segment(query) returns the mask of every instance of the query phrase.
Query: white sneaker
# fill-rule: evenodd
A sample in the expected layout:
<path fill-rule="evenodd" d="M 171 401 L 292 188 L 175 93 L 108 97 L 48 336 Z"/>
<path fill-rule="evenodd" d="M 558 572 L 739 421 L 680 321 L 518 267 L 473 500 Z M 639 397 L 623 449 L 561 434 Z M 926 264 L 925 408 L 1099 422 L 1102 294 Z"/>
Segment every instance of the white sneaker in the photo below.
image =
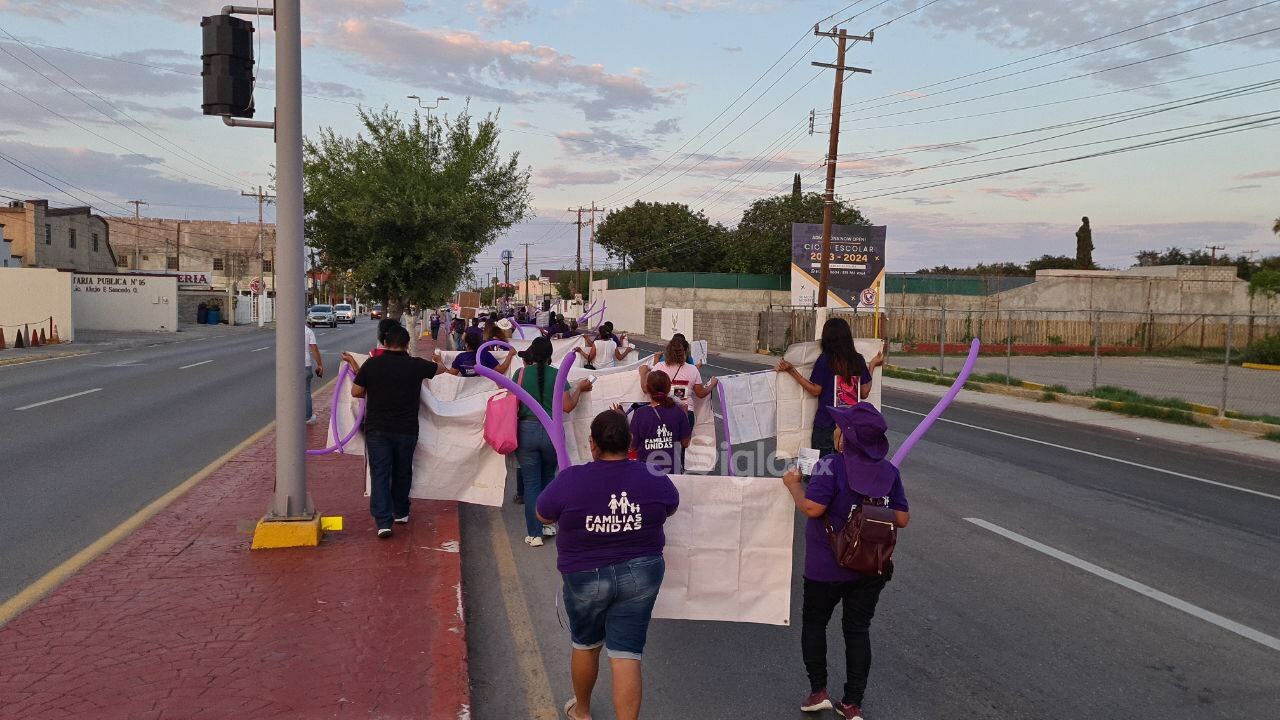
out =
<path fill-rule="evenodd" d="M 406 515 L 402 517 L 397 517 L 393 519 L 393 523 L 404 524 L 409 523 L 409 515 Z"/>
<path fill-rule="evenodd" d="M 543 537 L 552 537 L 556 535 L 558 531 L 557 525 L 544 525 L 542 532 Z"/>
<path fill-rule="evenodd" d="M 381 528 L 376 531 L 377 537 L 381 539 L 388 538 L 392 536 L 392 530 L 389 528 Z"/>
<path fill-rule="evenodd" d="M 317 423 L 318 419 L 317 415 L 313 413 L 306 421 L 306 424 L 313 425 Z"/>
<path fill-rule="evenodd" d="M 532 547 L 542 547 L 544 544 L 542 537 L 531 536 L 527 536 L 524 540 L 526 544 Z"/>

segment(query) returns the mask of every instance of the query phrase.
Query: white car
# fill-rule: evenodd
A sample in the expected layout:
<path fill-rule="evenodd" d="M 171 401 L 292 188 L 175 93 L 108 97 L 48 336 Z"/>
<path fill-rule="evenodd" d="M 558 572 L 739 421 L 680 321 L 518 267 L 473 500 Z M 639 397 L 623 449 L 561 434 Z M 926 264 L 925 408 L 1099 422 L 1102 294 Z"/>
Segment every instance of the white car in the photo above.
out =
<path fill-rule="evenodd" d="M 314 327 L 321 325 L 327 325 L 332 328 L 336 328 L 337 324 L 337 318 L 333 311 L 333 307 L 329 305 L 314 305 L 309 310 L 306 317 L 306 321 L 309 326 Z"/>
<path fill-rule="evenodd" d="M 356 313 L 354 307 L 348 304 L 336 304 L 334 307 L 334 314 L 338 322 L 346 322 L 352 324 L 356 323 Z"/>

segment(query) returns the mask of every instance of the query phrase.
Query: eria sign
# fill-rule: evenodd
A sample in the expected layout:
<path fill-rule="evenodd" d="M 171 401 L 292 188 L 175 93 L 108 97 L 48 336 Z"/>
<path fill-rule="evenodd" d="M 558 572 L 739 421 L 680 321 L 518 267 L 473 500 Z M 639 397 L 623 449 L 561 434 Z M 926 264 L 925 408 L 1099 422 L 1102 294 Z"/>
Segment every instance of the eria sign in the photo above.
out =
<path fill-rule="evenodd" d="M 170 271 L 133 271 L 133 274 L 156 274 L 176 277 L 178 287 L 213 287 L 213 271 L 194 271 L 190 270 L 180 271 L 168 270 Z"/>

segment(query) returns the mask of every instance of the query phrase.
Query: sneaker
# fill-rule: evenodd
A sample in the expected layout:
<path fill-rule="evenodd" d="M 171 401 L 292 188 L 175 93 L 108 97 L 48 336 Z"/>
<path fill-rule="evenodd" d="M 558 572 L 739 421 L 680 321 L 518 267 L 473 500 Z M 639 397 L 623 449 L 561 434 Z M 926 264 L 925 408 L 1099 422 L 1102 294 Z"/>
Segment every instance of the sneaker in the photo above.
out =
<path fill-rule="evenodd" d="M 377 531 L 377 536 L 381 539 L 386 539 L 392 536 L 392 528 L 379 528 Z"/>
<path fill-rule="evenodd" d="M 832 709 L 833 706 L 826 688 L 812 693 L 802 702 L 800 709 L 804 712 L 816 712 L 828 709 Z"/>
<path fill-rule="evenodd" d="M 531 547 L 541 547 L 545 544 L 542 538 L 543 537 L 529 536 L 524 539 L 524 542 Z"/>
<path fill-rule="evenodd" d="M 409 515 L 406 515 L 402 517 L 398 517 L 394 518 L 393 522 L 400 524 L 409 524 Z"/>
<path fill-rule="evenodd" d="M 552 537 L 556 535 L 558 531 L 557 525 L 544 525 L 542 532 L 543 537 Z"/>
<path fill-rule="evenodd" d="M 864 720 L 860 707 L 858 705 L 841 702 L 836 704 L 834 709 L 838 715 L 848 720 Z"/>
<path fill-rule="evenodd" d="M 313 413 L 306 421 L 306 424 L 313 425 L 317 423 L 318 419 L 317 415 Z"/>

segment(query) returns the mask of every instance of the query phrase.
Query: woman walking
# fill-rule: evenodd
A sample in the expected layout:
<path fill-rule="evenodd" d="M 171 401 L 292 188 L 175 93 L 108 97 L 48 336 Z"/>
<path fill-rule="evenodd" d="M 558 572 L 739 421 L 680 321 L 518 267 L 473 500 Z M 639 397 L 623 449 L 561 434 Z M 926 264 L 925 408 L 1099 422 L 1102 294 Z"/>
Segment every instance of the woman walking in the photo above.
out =
<path fill-rule="evenodd" d="M 630 441 L 626 416 L 612 409 L 598 415 L 591 424 L 592 463 L 567 468 L 545 491 L 537 503 L 538 514 L 544 522 L 558 522 L 562 530 L 557 541 L 557 567 L 563 577 L 563 597 L 572 641 L 571 672 L 574 695 L 563 707 L 569 720 L 589 720 L 602 647 L 606 649 L 612 674 L 613 704 L 617 720 L 637 720 L 642 700 L 641 662 L 652 612 L 665 573 L 663 522 L 678 510 L 679 493 L 667 475 L 651 473 L 643 463 L 626 459 Z"/>
<path fill-rule="evenodd" d="M 652 401 L 648 404 L 635 407 L 630 423 L 631 439 L 631 449 L 636 459 L 648 467 L 655 474 L 683 474 L 683 455 L 691 440 L 692 428 L 686 412 L 670 397 L 671 385 L 670 377 L 663 371 L 655 370 L 646 375 L 646 391 Z"/>
<path fill-rule="evenodd" d="M 840 533 L 856 506 L 866 503 L 884 505 L 894 511 L 894 525 L 904 529 L 909 523 L 908 501 L 897 468 L 886 459 L 889 446 L 885 434 L 888 427 L 879 412 L 870 403 L 858 403 L 853 406 L 829 410 L 835 424 L 833 435 L 836 453 L 818 462 L 806 490 L 799 469 L 790 470 L 782 479 L 796 506 L 808 519 L 806 524 L 801 646 L 812 693 L 801 703 L 801 710 L 809 713 L 831 708 L 848 720 L 862 720 L 861 708 L 872 661 L 869 628 L 881 593 L 893 573 L 890 559 L 885 575 L 864 575 L 839 565 L 828 535 Z M 827 625 L 838 604 L 844 604 L 842 624 L 846 658 L 846 679 L 841 700 L 833 703 L 827 689 Z"/>
<path fill-rule="evenodd" d="M 671 388 L 670 395 L 689 415 L 690 424 L 695 423 L 692 415 L 691 404 L 693 397 L 704 398 L 711 394 L 719 380 L 714 377 L 704 386 L 700 370 L 688 362 L 688 353 L 682 340 L 673 338 L 665 348 L 661 361 L 652 366 L 642 364 L 640 368 L 642 386 L 647 388 L 647 376 L 653 371 L 662 371 L 670 378 Z"/>
<path fill-rule="evenodd" d="M 557 475 L 557 459 L 554 447 L 546 429 L 529 408 L 522 402 L 518 412 L 517 450 L 516 454 L 523 485 L 522 497 L 526 519 L 527 533 L 525 543 L 533 547 L 540 547 L 544 544 L 543 536 L 554 536 L 557 528 L 545 525 L 539 519 L 536 509 L 540 493 Z M 563 409 L 569 413 L 576 407 L 580 394 L 592 390 L 592 383 L 584 378 L 572 391 L 567 384 L 562 388 L 556 386 L 556 368 L 550 366 L 553 344 L 545 337 L 533 338 L 530 348 L 520 353 L 525 363 L 517 381 L 551 415 L 555 392 L 564 392 Z"/>
<path fill-rule="evenodd" d="M 884 364 L 883 350 L 868 363 L 855 349 L 851 330 L 845 319 L 832 317 L 824 324 L 820 343 L 821 353 L 807 379 L 790 363 L 784 359 L 777 364 L 776 371 L 787 373 L 811 395 L 818 398 L 819 404 L 814 417 L 810 446 L 818 451 L 821 457 L 834 453 L 832 435 L 835 423 L 828 409 L 835 407 L 849 407 L 868 397 L 872 388 L 872 370 Z"/>

